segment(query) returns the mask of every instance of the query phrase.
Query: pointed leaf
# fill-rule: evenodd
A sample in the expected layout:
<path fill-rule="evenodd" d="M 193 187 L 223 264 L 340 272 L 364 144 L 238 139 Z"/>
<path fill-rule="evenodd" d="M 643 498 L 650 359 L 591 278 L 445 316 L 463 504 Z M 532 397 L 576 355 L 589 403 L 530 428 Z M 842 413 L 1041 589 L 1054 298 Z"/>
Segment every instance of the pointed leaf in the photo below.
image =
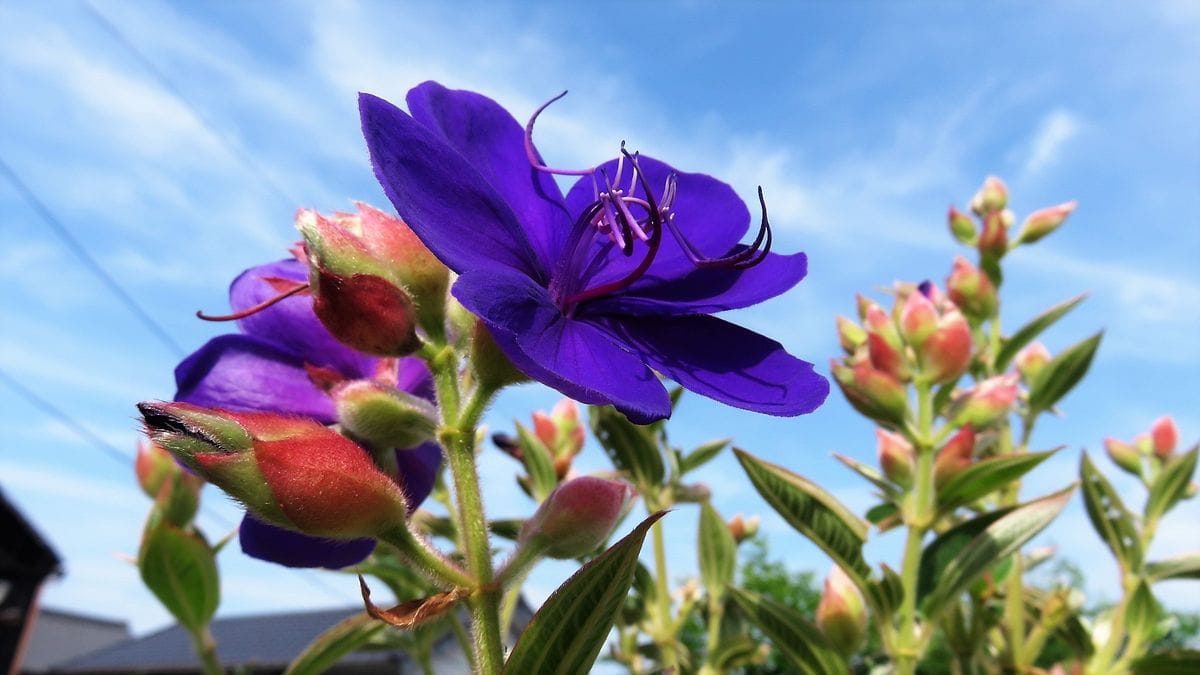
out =
<path fill-rule="evenodd" d="M 899 574 L 886 564 L 881 564 L 882 575 L 880 579 L 870 581 L 866 596 L 870 601 L 876 616 L 886 618 L 891 616 L 899 608 L 902 603 L 904 593 L 902 580 Z"/>
<path fill-rule="evenodd" d="M 617 469 L 627 472 L 635 483 L 641 486 L 656 486 L 662 483 L 665 472 L 664 463 L 652 428 L 634 425 L 623 415 L 610 406 L 589 406 L 589 420 L 593 434 L 600 443 Z"/>
<path fill-rule="evenodd" d="M 1148 643 L 1155 630 L 1162 613 L 1162 609 L 1150 590 L 1149 585 L 1145 581 L 1139 580 L 1133 592 L 1129 597 L 1122 620 L 1131 638 L 1136 638 L 1142 644 Z"/>
<path fill-rule="evenodd" d="M 320 675 L 348 654 L 359 649 L 385 630 L 386 624 L 372 619 L 365 612 L 350 617 L 332 626 L 312 641 L 289 665 L 284 675 Z"/>
<path fill-rule="evenodd" d="M 964 549 L 991 525 L 1004 516 L 1012 512 L 1014 506 L 985 513 L 965 522 L 961 523 L 941 534 L 922 551 L 918 574 L 917 598 L 919 602 L 929 595 L 938 584 L 948 565 L 959 557 Z"/>
<path fill-rule="evenodd" d="M 729 590 L 730 596 L 751 621 L 770 639 L 776 648 L 798 672 L 808 675 L 844 675 L 847 671 L 847 664 L 837 652 L 828 644 L 820 630 L 806 619 L 800 612 L 768 598 L 732 586 Z"/>
<path fill-rule="evenodd" d="M 633 582 L 643 541 L 650 527 L 666 513 L 659 512 L 647 518 L 622 540 L 585 565 L 556 590 L 534 616 L 514 647 L 506 663 L 504 672 L 514 675 L 550 673 L 565 675 L 588 673 L 603 646 Z"/>
<path fill-rule="evenodd" d="M 698 447 L 681 459 L 680 464 L 680 475 L 685 474 L 698 468 L 714 458 L 726 447 L 732 442 L 732 438 L 723 438 L 707 442 Z"/>
<path fill-rule="evenodd" d="M 833 453 L 834 457 L 855 472 L 881 490 L 887 498 L 894 500 L 900 496 L 900 490 L 881 473 L 878 469 L 838 453 Z"/>
<path fill-rule="evenodd" d="M 1143 572 L 1148 579 L 1155 582 L 1171 579 L 1200 579 L 1200 552 L 1193 552 L 1165 560 L 1149 562 L 1144 566 Z"/>
<path fill-rule="evenodd" d="M 833 496 L 813 483 L 781 467 L 757 458 L 735 447 L 736 456 L 759 493 L 791 526 L 815 543 L 840 565 L 860 589 L 866 590 L 870 569 L 862 556 L 862 548 L 867 536 L 868 526 Z"/>
<path fill-rule="evenodd" d="M 1014 508 L 989 524 L 965 546 L 955 558 L 946 564 L 923 604 L 923 612 L 928 618 L 935 619 L 942 610 L 995 562 L 1014 553 L 1026 542 L 1047 526 L 1062 511 L 1076 487 L 1072 487 Z"/>
<path fill-rule="evenodd" d="M 1082 294 L 1073 298 L 1058 304 L 1052 307 L 1036 317 L 1003 342 L 995 360 L 995 372 L 1001 372 L 1006 370 L 1008 365 L 1018 352 L 1034 340 L 1047 328 L 1078 305 L 1086 298 L 1086 294 Z"/>
<path fill-rule="evenodd" d="M 1029 399 L 1029 407 L 1034 414 L 1050 409 L 1074 387 L 1086 373 L 1103 336 L 1102 332 L 1074 345 L 1056 356 L 1040 370 L 1030 386 Z"/>
<path fill-rule="evenodd" d="M 551 452 L 539 438 L 534 435 L 520 423 L 516 422 L 519 443 L 522 453 L 522 460 L 531 480 L 530 486 L 533 498 L 539 502 L 544 501 L 557 485 L 558 481 Z"/>
<path fill-rule="evenodd" d="M 1096 468 L 1086 453 L 1081 456 L 1080 475 L 1085 506 L 1090 520 L 1094 528 L 1121 563 L 1124 570 L 1136 570 L 1141 563 L 1142 557 L 1140 538 L 1132 517 L 1118 494 L 1109 482 Z"/>
<path fill-rule="evenodd" d="M 1156 521 L 1183 498 L 1196 468 L 1197 456 L 1200 451 L 1199 445 L 1186 453 L 1172 457 L 1163 468 L 1150 487 L 1144 513 L 1146 522 Z"/>
<path fill-rule="evenodd" d="M 726 522 L 709 502 L 705 501 L 701 506 L 698 534 L 698 556 L 701 579 L 708 593 L 719 598 L 724 592 L 725 586 L 732 582 L 736 561 L 736 543 Z"/>
<path fill-rule="evenodd" d="M 219 584 L 215 556 L 205 539 L 196 530 L 180 528 L 158 517 L 152 515 L 145 532 L 138 559 L 140 573 L 144 583 L 179 622 L 190 631 L 194 632 L 206 626 L 214 614 L 219 603 Z"/>
<path fill-rule="evenodd" d="M 1051 451 L 994 457 L 980 461 L 970 466 L 938 488 L 938 500 L 940 508 L 948 511 L 964 504 L 969 504 L 1018 479 L 1057 451 L 1057 449 Z"/>

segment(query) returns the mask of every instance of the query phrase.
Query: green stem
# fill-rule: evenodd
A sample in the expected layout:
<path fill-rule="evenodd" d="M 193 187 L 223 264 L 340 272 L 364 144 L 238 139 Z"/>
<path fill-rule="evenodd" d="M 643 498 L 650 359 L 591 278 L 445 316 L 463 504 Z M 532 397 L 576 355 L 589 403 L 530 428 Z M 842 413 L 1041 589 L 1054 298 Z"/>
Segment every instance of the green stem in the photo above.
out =
<path fill-rule="evenodd" d="M 436 583 L 466 588 L 475 588 L 475 580 L 451 562 L 433 550 L 406 526 L 398 526 L 381 535 L 380 539 L 392 545 L 411 563 Z"/>
<path fill-rule="evenodd" d="M 920 655 L 922 641 L 917 633 L 916 618 L 916 599 L 919 568 L 924 537 L 932 526 L 936 515 L 936 494 L 933 483 L 934 453 L 931 435 L 933 414 L 932 407 L 932 389 L 928 382 L 917 382 L 916 387 L 918 406 L 918 425 L 915 443 L 918 454 L 917 461 L 915 491 L 908 496 L 912 501 L 908 510 L 908 527 L 901 576 L 904 593 L 900 609 L 900 625 L 895 654 L 898 675 L 910 675 L 915 672 Z"/>
<path fill-rule="evenodd" d="M 664 671 L 670 672 L 677 668 L 677 658 L 675 650 L 675 637 L 672 633 L 673 620 L 671 614 L 671 607 L 666 558 L 665 542 L 661 520 L 652 525 L 656 574 L 656 595 L 658 615 L 658 639 L 661 655 L 661 661 L 660 665 Z"/>
<path fill-rule="evenodd" d="M 191 633 L 194 651 L 200 659 L 205 675 L 221 675 L 225 672 L 220 663 L 216 653 L 215 643 L 208 626 L 204 625 L 197 630 Z"/>

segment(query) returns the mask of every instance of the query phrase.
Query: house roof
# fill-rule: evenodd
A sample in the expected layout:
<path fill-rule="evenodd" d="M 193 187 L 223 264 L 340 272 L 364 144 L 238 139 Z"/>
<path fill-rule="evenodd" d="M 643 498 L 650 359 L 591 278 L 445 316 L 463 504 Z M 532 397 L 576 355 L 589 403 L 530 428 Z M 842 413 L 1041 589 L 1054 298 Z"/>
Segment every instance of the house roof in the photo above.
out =
<path fill-rule="evenodd" d="M 22 673 L 44 672 L 56 663 L 87 654 L 130 638 L 129 628 L 125 622 L 84 615 L 56 609 L 41 608 L 33 624 L 22 663 Z"/>
<path fill-rule="evenodd" d="M 29 579 L 39 582 L 47 576 L 60 570 L 61 561 L 58 555 L 49 544 L 6 497 L 0 488 L 0 575 L 0 579 Z"/>

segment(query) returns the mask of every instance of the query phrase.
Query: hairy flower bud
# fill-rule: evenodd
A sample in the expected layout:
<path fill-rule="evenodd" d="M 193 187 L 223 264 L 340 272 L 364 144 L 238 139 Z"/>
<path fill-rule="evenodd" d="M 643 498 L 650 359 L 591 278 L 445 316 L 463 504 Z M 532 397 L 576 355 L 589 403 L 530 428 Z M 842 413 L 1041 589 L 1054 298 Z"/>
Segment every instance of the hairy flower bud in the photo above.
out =
<path fill-rule="evenodd" d="M 1104 445 L 1108 456 L 1117 466 L 1129 473 L 1138 476 L 1142 474 L 1142 461 L 1140 453 L 1131 445 L 1114 438 L 1105 438 Z"/>
<path fill-rule="evenodd" d="M 1007 206 L 1008 198 L 1008 191 L 1004 182 L 996 176 L 988 176 L 979 190 L 972 199 L 971 206 L 976 213 L 982 215 L 1001 211 Z"/>
<path fill-rule="evenodd" d="M 816 611 L 816 623 L 832 647 L 845 656 L 849 656 L 861 646 L 866 636 L 868 618 L 864 599 L 858 588 L 839 566 L 834 565 L 826 579 L 823 592 Z"/>
<path fill-rule="evenodd" d="M 905 488 L 911 488 L 915 471 L 916 457 L 912 444 L 902 435 L 882 429 L 877 429 L 878 460 L 883 473 L 892 481 Z"/>
<path fill-rule="evenodd" d="M 244 505 L 261 519 L 306 534 L 337 539 L 373 536 L 404 521 L 408 505 L 400 487 L 374 465 L 365 451 L 347 438 L 310 419 L 255 412 L 233 412 L 181 403 L 139 403 L 149 437 Z"/>
<path fill-rule="evenodd" d="M 871 419 L 896 425 L 902 423 L 907 413 L 907 392 L 905 386 L 893 376 L 874 367 L 868 362 L 861 362 L 852 366 L 842 365 L 835 361 L 830 365 L 833 375 L 847 399 L 858 411 Z"/>
<path fill-rule="evenodd" d="M 840 345 L 847 354 L 851 354 L 867 342 L 867 334 L 862 327 L 853 321 L 839 314 L 836 318 L 837 331 Z"/>
<path fill-rule="evenodd" d="M 948 213 L 948 222 L 949 228 L 954 237 L 961 243 L 969 245 L 973 245 L 976 240 L 976 227 L 975 223 L 968 215 L 961 212 L 951 206 Z"/>
<path fill-rule="evenodd" d="M 1008 245 L 1008 223 L 1011 217 L 1010 213 L 1005 211 L 987 213 L 983 218 L 983 229 L 977 241 L 978 250 L 983 254 L 1001 258 L 1007 251 Z"/>
<path fill-rule="evenodd" d="M 1035 341 L 1016 353 L 1014 362 L 1021 377 L 1026 384 L 1030 384 L 1052 358 L 1047 348 L 1039 341 Z"/>
<path fill-rule="evenodd" d="M 1178 445 L 1178 429 L 1173 419 L 1169 416 L 1163 416 L 1154 421 L 1151 426 L 1150 435 L 1154 454 L 1164 460 L 1170 457 Z"/>
<path fill-rule="evenodd" d="M 975 435 L 973 427 L 968 425 L 963 427 L 943 445 L 936 455 L 934 466 L 934 480 L 936 485 L 944 485 L 971 465 L 975 443 Z"/>
<path fill-rule="evenodd" d="M 1027 244 L 1034 243 L 1058 228 L 1077 207 L 1077 202 L 1074 200 L 1039 210 L 1027 216 L 1023 224 L 1022 229 L 1016 240 L 1018 244 Z"/>
<path fill-rule="evenodd" d="M 199 507 L 200 490 L 203 486 L 203 479 L 183 469 L 168 451 L 147 440 L 139 441 L 135 463 L 135 471 L 139 484 L 145 493 L 156 501 L 157 506 L 168 521 L 179 526 L 185 525 L 193 519 Z"/>
<path fill-rule="evenodd" d="M 921 373 L 928 381 L 938 384 L 952 382 L 964 374 L 971 363 L 973 340 L 969 325 L 960 312 L 955 309 L 951 309 L 943 314 L 937 321 L 936 330 L 924 343 L 918 351 L 922 368 Z"/>
<path fill-rule="evenodd" d="M 997 308 L 996 290 L 986 275 L 963 257 L 957 256 L 954 261 L 952 271 L 947 280 L 947 288 L 950 298 L 962 311 L 965 315 L 976 321 L 990 317 Z"/>
<path fill-rule="evenodd" d="M 982 428 L 1006 416 L 1010 411 L 1017 398 L 1017 375 L 1013 373 L 996 376 L 980 382 L 956 401 L 951 416 L 954 424 L 959 425 L 969 424 L 977 428 Z"/>
<path fill-rule="evenodd" d="M 892 318 L 879 305 L 872 305 L 868 310 L 866 321 L 868 353 L 873 366 L 879 370 L 889 374 L 902 381 L 908 380 L 911 375 L 904 350 L 904 344 Z"/>
<path fill-rule="evenodd" d="M 918 290 L 910 293 L 906 296 L 900 315 L 900 330 L 905 340 L 915 348 L 919 348 L 938 328 L 938 313 L 932 301 Z"/>
<path fill-rule="evenodd" d="M 481 386 L 491 390 L 496 390 L 509 385 L 528 381 L 529 377 L 516 367 L 496 342 L 491 331 L 483 321 L 474 321 L 471 328 L 470 345 L 470 361 L 472 372 Z"/>
<path fill-rule="evenodd" d="M 439 422 L 436 410 L 428 401 L 398 389 L 370 380 L 355 380 L 338 385 L 331 392 L 335 405 L 338 420 L 349 434 L 380 448 L 413 448 L 431 439 L 436 432 Z"/>
<path fill-rule="evenodd" d="M 728 527 L 735 543 L 739 544 L 752 537 L 758 533 L 761 523 L 761 519 L 758 515 L 745 518 L 739 513 L 729 520 Z"/>
<path fill-rule="evenodd" d="M 585 476 L 567 481 L 556 488 L 539 507 L 535 513 L 522 527 L 518 540 L 522 546 L 532 546 L 548 557 L 563 559 L 578 557 L 594 550 L 605 542 L 628 509 L 635 493 L 631 485 L 625 482 Z"/>

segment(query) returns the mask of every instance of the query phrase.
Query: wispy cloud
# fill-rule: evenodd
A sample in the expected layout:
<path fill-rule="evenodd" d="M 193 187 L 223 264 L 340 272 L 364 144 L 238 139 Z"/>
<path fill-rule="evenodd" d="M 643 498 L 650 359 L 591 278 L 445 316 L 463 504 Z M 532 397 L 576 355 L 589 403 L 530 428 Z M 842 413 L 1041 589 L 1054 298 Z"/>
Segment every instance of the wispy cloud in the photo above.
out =
<path fill-rule="evenodd" d="M 1026 177 L 1034 176 L 1058 162 L 1062 154 L 1072 140 L 1080 134 L 1083 124 L 1075 114 L 1065 109 L 1060 108 L 1050 112 L 1042 119 L 1029 144 L 1028 156 L 1021 170 Z"/>

